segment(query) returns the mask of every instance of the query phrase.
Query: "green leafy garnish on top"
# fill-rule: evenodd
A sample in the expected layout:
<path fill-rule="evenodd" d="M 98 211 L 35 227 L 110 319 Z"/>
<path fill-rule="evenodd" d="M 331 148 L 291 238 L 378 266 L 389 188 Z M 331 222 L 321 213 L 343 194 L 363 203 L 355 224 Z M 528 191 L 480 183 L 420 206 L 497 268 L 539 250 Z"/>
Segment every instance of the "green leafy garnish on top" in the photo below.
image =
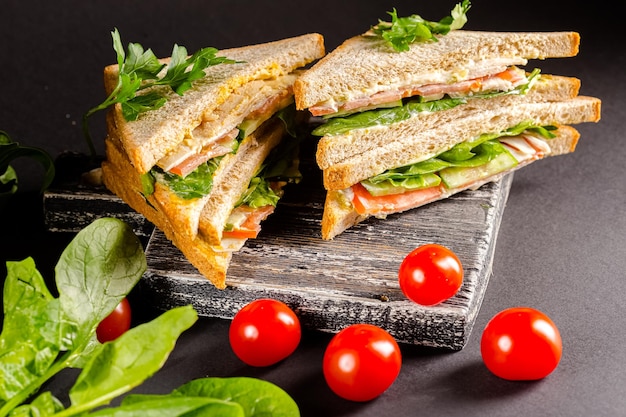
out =
<path fill-rule="evenodd" d="M 189 56 L 186 48 L 175 44 L 168 64 L 161 63 L 151 49 L 144 50 L 143 46 L 137 43 L 129 43 L 127 51 L 124 50 L 119 32 L 116 28 L 111 34 L 119 68 L 117 84 L 113 90 L 103 102 L 88 111 L 83 117 L 83 130 L 92 154 L 96 153 L 92 143 L 88 127 L 88 118 L 95 113 L 117 103 L 121 103 L 122 113 L 126 120 L 133 121 L 137 119 L 141 113 L 162 107 L 167 100 L 164 90 L 151 88 L 158 86 L 166 86 L 176 93 L 182 95 L 192 87 L 192 83 L 206 75 L 204 70 L 211 66 L 224 63 L 235 63 L 235 61 L 225 57 L 217 56 L 218 50 L 211 47 L 203 48 Z"/>
<path fill-rule="evenodd" d="M 437 41 L 436 34 L 444 35 L 452 30 L 461 29 L 467 21 L 467 13 L 471 6 L 470 0 L 463 0 L 462 3 L 457 4 L 451 12 L 451 15 L 443 18 L 439 22 L 425 20 L 420 15 L 413 15 L 406 17 L 398 17 L 396 9 L 388 13 L 392 18 L 392 22 L 388 22 L 380 20 L 378 24 L 372 27 L 372 32 L 386 40 L 395 50 L 400 52 L 409 50 L 409 45 L 416 42 Z"/>

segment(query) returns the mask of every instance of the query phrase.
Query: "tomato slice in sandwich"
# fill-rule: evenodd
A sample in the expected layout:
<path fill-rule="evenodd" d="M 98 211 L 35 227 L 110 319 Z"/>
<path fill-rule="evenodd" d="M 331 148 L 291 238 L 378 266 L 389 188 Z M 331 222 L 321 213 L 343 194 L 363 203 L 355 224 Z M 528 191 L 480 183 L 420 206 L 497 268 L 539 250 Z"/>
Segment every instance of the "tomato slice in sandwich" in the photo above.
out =
<path fill-rule="evenodd" d="M 398 194 L 393 194 L 378 196 L 371 195 L 364 186 L 359 183 L 352 186 L 352 190 L 354 194 L 352 202 L 358 214 L 377 215 L 388 214 L 407 210 L 417 206 L 437 199 L 443 192 L 442 186 L 438 186 L 414 190 Z"/>
<path fill-rule="evenodd" d="M 252 208 L 248 206 L 241 206 L 234 209 L 231 218 L 234 216 L 238 217 L 241 216 L 246 217 L 243 221 L 236 224 L 229 230 L 224 230 L 223 234 L 223 238 L 230 238 L 241 239 L 256 238 L 261 229 L 260 223 L 264 220 L 274 211 L 275 207 L 271 205 L 267 205 L 257 208 Z"/>

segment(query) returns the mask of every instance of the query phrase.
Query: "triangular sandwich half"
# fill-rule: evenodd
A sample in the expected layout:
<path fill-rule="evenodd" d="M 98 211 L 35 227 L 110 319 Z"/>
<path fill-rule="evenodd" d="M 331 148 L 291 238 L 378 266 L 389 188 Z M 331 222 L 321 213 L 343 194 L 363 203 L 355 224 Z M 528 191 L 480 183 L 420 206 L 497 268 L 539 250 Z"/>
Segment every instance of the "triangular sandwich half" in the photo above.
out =
<path fill-rule="evenodd" d="M 294 115 L 292 87 L 303 67 L 324 55 L 323 38 L 316 33 L 268 43 L 218 51 L 221 55 L 234 61 L 208 67 L 204 77 L 193 82 L 192 88 L 180 95 L 170 90 L 152 87 L 168 99 L 163 106 L 141 114 L 136 120 L 127 121 L 118 103 L 107 116 L 108 135 L 105 142 L 107 159 L 103 164 L 103 173 L 106 186 L 161 229 L 194 265 L 219 288 L 224 288 L 226 271 L 231 254 L 259 232 L 259 223 L 272 212 L 286 182 L 297 181 L 298 172 L 290 163 L 278 165 L 288 169 L 278 173 L 270 169 L 279 154 L 297 163 L 295 140 L 287 135 L 287 120 Z M 117 64 L 105 68 L 105 88 L 108 94 L 114 87 L 117 77 Z"/>

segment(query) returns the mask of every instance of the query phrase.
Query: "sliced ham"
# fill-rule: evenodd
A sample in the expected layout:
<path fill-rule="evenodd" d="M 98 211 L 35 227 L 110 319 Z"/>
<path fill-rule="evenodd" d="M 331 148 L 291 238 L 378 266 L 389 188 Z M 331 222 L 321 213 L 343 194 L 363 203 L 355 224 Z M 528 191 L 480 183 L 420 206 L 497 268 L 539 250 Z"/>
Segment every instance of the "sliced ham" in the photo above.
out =
<path fill-rule="evenodd" d="M 233 143 L 237 138 L 239 131 L 238 129 L 234 129 L 229 132 L 215 141 L 208 144 L 198 153 L 194 153 L 187 157 L 181 162 L 174 166 L 169 168 L 169 172 L 184 177 L 195 170 L 200 164 L 204 163 L 213 158 L 232 152 L 233 148 Z"/>
<path fill-rule="evenodd" d="M 309 109 L 313 116 L 320 116 L 332 114 L 337 112 L 352 111 L 363 108 L 369 108 L 402 99 L 419 95 L 428 100 L 433 100 L 441 98 L 446 94 L 455 97 L 470 96 L 479 92 L 496 91 L 508 91 L 525 82 L 526 78 L 523 71 L 513 67 L 496 74 L 449 84 L 435 84 L 419 86 L 408 86 L 395 90 L 376 93 L 370 96 L 358 98 L 335 106 L 326 104 L 316 105 Z"/>

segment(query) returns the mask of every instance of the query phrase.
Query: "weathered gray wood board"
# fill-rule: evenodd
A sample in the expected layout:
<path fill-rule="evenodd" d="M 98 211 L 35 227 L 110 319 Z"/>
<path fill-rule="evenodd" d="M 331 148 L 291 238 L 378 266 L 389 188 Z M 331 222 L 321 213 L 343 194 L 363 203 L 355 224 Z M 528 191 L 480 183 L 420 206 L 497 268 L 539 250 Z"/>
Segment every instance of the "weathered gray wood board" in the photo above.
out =
<path fill-rule="evenodd" d="M 321 203 L 306 205 L 305 201 L 324 201 L 314 191 L 308 194 L 309 200 L 298 199 L 299 192 L 283 200 L 277 210 L 264 224 L 260 236 L 234 255 L 227 274 L 227 290 L 217 290 L 190 265 L 158 229 L 149 240 L 147 250 L 148 270 L 141 284 L 143 292 L 161 309 L 192 303 L 201 316 L 230 318 L 247 303 L 257 298 L 268 297 L 284 301 L 296 311 L 304 327 L 334 333 L 353 323 L 371 323 L 386 329 L 400 342 L 458 350 L 462 349 L 467 341 L 488 284 L 500 221 L 512 179 L 511 174 L 498 182 L 488 184 L 471 193 L 463 193 L 446 200 L 382 220 L 372 219 L 348 230 L 331 241 L 323 241 L 320 236 Z M 431 241 L 450 247 L 458 254 L 464 266 L 464 284 L 457 295 L 438 306 L 423 307 L 409 301 L 403 296 L 397 281 L 397 270 L 405 255 L 418 246 Z"/>
<path fill-rule="evenodd" d="M 44 192 L 44 219 L 47 229 L 52 232 L 77 232 L 98 218 L 104 216 L 115 217 L 127 222 L 138 236 L 147 238 L 152 234 L 154 227 L 145 217 L 133 210 L 119 198 L 105 189 L 82 188 L 75 186 L 57 187 Z"/>
<path fill-rule="evenodd" d="M 464 348 L 470 334 L 490 277 L 498 230 L 512 180 L 512 173 L 497 182 L 488 184 L 475 191 L 462 193 L 440 202 L 380 220 L 374 218 L 348 230 L 331 241 L 323 241 L 319 235 L 324 195 L 316 168 L 304 164 L 305 179 L 298 186 L 289 186 L 275 213 L 265 221 L 259 238 L 248 242 L 242 250 L 234 255 L 227 276 L 228 289 L 216 290 L 159 231 L 115 196 L 105 190 L 59 189 L 45 193 L 44 204 L 47 227 L 52 231 L 77 231 L 98 217 L 115 216 L 126 220 L 140 236 L 149 237 L 146 249 L 148 269 L 140 284 L 142 293 L 157 308 L 165 309 L 191 303 L 201 316 L 232 318 L 238 310 L 253 299 L 268 297 L 283 300 L 296 311 L 305 327 L 326 332 L 336 332 L 353 323 L 371 323 L 387 329 L 399 342 L 457 350 Z M 435 307 L 422 307 L 405 299 L 397 283 L 397 270 L 405 255 L 418 246 L 431 241 L 452 248 L 459 256 L 464 266 L 464 283 L 459 293 L 449 300 Z"/>

